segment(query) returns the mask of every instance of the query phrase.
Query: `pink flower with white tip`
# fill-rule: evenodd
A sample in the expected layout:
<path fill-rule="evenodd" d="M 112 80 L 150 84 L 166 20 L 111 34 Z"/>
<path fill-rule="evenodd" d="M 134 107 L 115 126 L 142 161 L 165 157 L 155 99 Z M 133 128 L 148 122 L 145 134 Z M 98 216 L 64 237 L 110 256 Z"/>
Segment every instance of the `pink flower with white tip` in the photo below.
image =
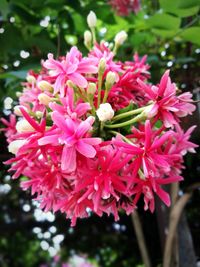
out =
<path fill-rule="evenodd" d="M 66 95 L 65 94 L 66 81 L 71 80 L 76 85 L 80 87 L 85 88 L 87 85 L 87 80 L 85 76 L 84 78 L 84 74 L 92 74 L 97 73 L 97 60 L 93 58 L 82 58 L 82 54 L 80 53 L 76 47 L 72 47 L 70 51 L 67 53 L 66 57 L 61 59 L 62 60 L 55 60 L 52 54 L 48 54 L 48 58 L 43 64 L 43 65 L 46 69 L 51 71 L 50 76 L 55 78 L 54 90 L 54 94 L 58 93 L 60 90 L 62 96 Z"/>

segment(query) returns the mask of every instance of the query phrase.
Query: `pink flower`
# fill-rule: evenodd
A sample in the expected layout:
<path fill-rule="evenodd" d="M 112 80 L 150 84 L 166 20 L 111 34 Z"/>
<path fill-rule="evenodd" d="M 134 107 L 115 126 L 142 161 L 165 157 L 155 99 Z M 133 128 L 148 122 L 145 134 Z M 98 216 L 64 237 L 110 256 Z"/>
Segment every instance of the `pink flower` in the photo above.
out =
<path fill-rule="evenodd" d="M 6 139 L 7 137 L 7 142 L 9 143 L 14 140 L 15 140 L 14 136 L 16 133 L 16 116 L 13 114 L 12 113 L 9 117 L 9 121 L 4 118 L 0 118 L 0 121 L 6 126 L 5 128 L 1 128 L 0 131 L 4 131 L 5 133 Z"/>
<path fill-rule="evenodd" d="M 130 159 L 130 156 L 124 154 L 117 149 L 115 149 L 109 146 L 98 151 L 97 155 L 95 159 L 91 161 L 89 166 L 81 166 L 78 171 L 78 174 L 80 177 L 77 182 L 75 189 L 77 191 L 85 191 L 82 196 L 78 201 L 78 203 L 83 201 L 85 198 L 92 199 L 94 206 L 94 211 L 97 212 L 102 201 L 107 202 L 111 199 L 118 202 L 120 198 L 120 194 L 126 195 L 126 188 L 125 177 L 121 176 L 120 172 Z"/>
<path fill-rule="evenodd" d="M 72 192 L 70 195 L 66 196 L 61 199 L 60 200 L 57 206 L 57 210 L 59 210 L 64 213 L 65 213 L 67 218 L 71 219 L 71 226 L 75 226 L 76 224 L 77 218 L 87 218 L 89 215 L 88 209 L 91 210 L 92 210 L 93 206 L 92 201 L 91 199 L 85 199 L 84 201 L 78 202 L 81 196 L 81 192 Z M 97 214 L 100 216 L 102 216 L 102 211 L 100 215 L 100 213 Z"/>
<path fill-rule="evenodd" d="M 49 106 L 53 111 L 57 111 L 58 112 L 64 116 L 67 115 L 73 119 L 76 119 L 81 117 L 86 114 L 87 111 L 91 110 L 90 104 L 88 103 L 83 102 L 80 100 L 75 103 L 74 98 L 74 92 L 72 88 L 68 88 L 67 91 L 67 93 L 65 97 L 61 98 L 60 99 L 62 105 L 60 105 L 55 102 L 51 102 L 49 105 Z"/>
<path fill-rule="evenodd" d="M 122 71 L 122 64 L 119 62 L 115 62 L 113 58 L 114 58 L 114 54 L 110 50 L 104 43 L 103 41 L 101 44 L 96 43 L 93 49 L 89 54 L 89 58 L 98 60 L 99 63 L 100 59 L 104 58 L 106 62 L 105 74 L 110 71 L 115 72 L 117 75 L 118 77 L 118 73 Z"/>
<path fill-rule="evenodd" d="M 21 107 L 21 111 L 23 115 L 25 120 L 31 125 L 33 130 L 28 132 L 21 133 L 17 133 L 13 136 L 13 140 L 26 140 L 25 144 L 21 147 L 18 149 L 16 157 L 5 162 L 5 164 L 10 164 L 14 163 L 10 169 L 10 171 L 16 171 L 14 175 L 13 174 L 13 178 L 17 178 L 18 176 L 22 174 L 26 166 L 31 165 L 32 161 L 36 158 L 41 154 L 45 152 L 41 150 L 38 145 L 38 139 L 40 139 L 44 134 L 46 126 L 46 121 L 45 114 L 40 123 L 36 122 L 35 119 L 31 118 L 29 114 L 22 108 Z"/>
<path fill-rule="evenodd" d="M 196 127 L 197 126 L 193 126 L 191 127 L 184 133 L 183 129 L 181 128 L 179 124 L 176 125 L 175 126 L 175 130 L 173 133 L 173 139 L 175 139 L 175 142 L 172 142 L 169 151 L 169 153 L 175 153 L 184 156 L 187 152 L 194 153 L 197 151 L 193 150 L 199 146 L 195 144 L 188 140 L 191 136 L 192 131 L 193 132 Z"/>
<path fill-rule="evenodd" d="M 144 210 L 146 210 L 150 209 L 151 212 L 153 212 L 155 208 L 155 204 L 154 193 L 156 193 L 163 202 L 168 206 L 170 206 L 170 198 L 168 193 L 164 191 L 161 187 L 161 185 L 170 184 L 174 182 L 182 181 L 184 179 L 180 176 L 176 176 L 162 179 L 160 178 L 150 176 L 145 179 L 138 178 L 134 178 L 134 185 L 132 191 L 131 189 L 131 194 L 135 195 L 133 202 L 136 205 L 142 193 L 144 196 L 144 201 L 145 205 L 144 206 Z"/>
<path fill-rule="evenodd" d="M 138 82 L 149 98 L 154 103 L 152 108 L 149 113 L 149 118 L 156 116 L 156 119 L 160 119 L 164 123 L 165 127 L 171 127 L 178 123 L 178 117 L 181 117 L 191 113 L 195 110 L 195 106 L 186 102 L 191 99 L 191 94 L 187 93 L 183 94 L 178 97 L 176 95 L 176 86 L 173 82 L 172 84 L 169 75 L 169 71 L 166 71 L 162 77 L 160 83 L 156 86 L 151 86 L 151 87 L 140 80 Z"/>
<path fill-rule="evenodd" d="M 138 81 L 141 86 L 141 87 L 146 93 L 150 100 L 154 102 L 153 106 L 149 113 L 150 118 L 156 115 L 160 120 L 164 122 L 165 127 L 170 127 L 175 124 L 177 123 L 176 118 L 173 113 L 173 112 L 177 112 L 179 110 L 174 106 L 177 102 L 176 95 L 176 88 L 175 84 L 172 84 L 170 79 L 169 76 L 169 71 L 166 71 L 164 75 L 162 77 L 159 85 L 150 87 L 139 80 Z"/>
<path fill-rule="evenodd" d="M 184 117 L 188 115 L 192 115 L 193 111 L 194 112 L 196 108 L 197 107 L 193 104 L 189 102 L 192 102 L 192 94 L 190 92 L 186 92 L 182 94 L 177 97 L 179 101 L 176 105 L 177 109 L 178 107 L 178 112 L 177 110 L 176 115 L 179 117 Z"/>
<path fill-rule="evenodd" d="M 108 101 L 112 106 L 115 110 L 119 110 L 128 106 L 131 102 L 137 104 L 138 106 L 142 106 L 147 104 L 149 100 L 149 98 L 145 96 L 145 93 L 138 83 L 138 79 L 145 81 L 150 76 L 148 71 L 147 70 L 149 69 L 149 65 L 145 63 L 146 59 L 146 56 L 142 57 L 141 61 L 137 53 L 134 56 L 134 61 L 130 62 L 126 62 L 123 66 L 123 73 L 120 77 L 119 75 L 119 79 L 114 85 L 109 92 Z"/>
<path fill-rule="evenodd" d="M 128 213 L 136 207 L 130 204 L 126 204 L 128 200 L 127 193 L 126 176 L 121 175 L 123 171 L 123 167 L 128 163 L 131 157 L 129 155 L 125 155 L 120 150 L 116 149 L 109 145 L 98 149 L 95 159 L 82 160 L 80 156 L 78 163 L 76 175 L 74 182 L 75 184 L 73 192 L 58 203 L 58 209 L 66 213 L 67 217 L 72 220 L 72 225 L 75 225 L 77 218 L 88 217 L 88 208 L 100 216 L 102 216 L 103 212 L 110 214 L 114 214 L 116 221 L 118 218 L 118 210 L 121 206 Z"/>
<path fill-rule="evenodd" d="M 88 158 L 94 158 L 96 154 L 96 149 L 93 147 L 101 143 L 101 138 L 93 138 L 87 136 L 89 132 L 92 128 L 92 125 L 94 121 L 94 117 L 89 117 L 84 121 L 79 122 L 79 120 L 75 121 L 70 118 L 66 119 L 55 110 L 52 114 L 52 119 L 54 123 L 57 127 L 56 131 L 49 132 L 49 133 L 38 141 L 40 146 L 48 144 L 57 145 L 62 144 L 63 148 L 61 160 L 61 166 L 62 170 L 65 170 L 69 172 L 75 171 L 76 167 L 76 163 L 77 153 L 81 154 Z"/>
<path fill-rule="evenodd" d="M 167 154 L 163 154 L 163 145 L 173 133 L 169 131 L 160 136 L 155 132 L 152 131 L 150 122 L 148 119 L 145 123 L 145 126 L 143 134 L 143 139 L 138 142 L 131 144 L 123 142 L 125 141 L 114 140 L 114 144 L 118 147 L 121 147 L 125 153 L 133 155 L 133 161 L 128 168 L 127 172 L 131 170 L 134 178 L 137 176 L 138 172 L 141 167 L 145 177 L 147 177 L 153 173 L 154 175 L 158 174 L 160 169 L 167 172 L 170 170 L 170 164 L 172 160 Z M 133 136 L 134 139 L 134 133 Z"/>
<path fill-rule="evenodd" d="M 139 12 L 141 8 L 140 5 L 140 1 L 138 0 L 110 0 L 109 3 L 118 14 L 119 15 L 123 16 L 127 16 L 132 12 L 137 13 Z"/>
<path fill-rule="evenodd" d="M 70 80 L 76 85 L 83 88 L 87 87 L 87 80 L 84 76 L 83 74 L 88 73 L 86 74 L 93 73 L 97 73 L 97 63 L 96 59 L 88 58 L 82 58 L 81 54 L 76 47 L 72 47 L 70 51 L 67 53 L 66 57 L 60 60 L 60 61 L 54 59 L 52 54 L 48 54 L 48 60 L 46 60 L 43 64 L 43 65 L 46 69 L 51 70 L 51 76 L 53 76 L 56 80 L 54 86 L 54 94 L 58 93 L 60 90 L 62 96 L 66 95 L 65 94 L 65 88 L 67 80 Z"/>
<path fill-rule="evenodd" d="M 150 76 L 150 73 L 148 71 L 150 67 L 146 62 L 147 58 L 147 55 L 143 56 L 140 60 L 139 54 L 138 56 L 138 53 L 135 53 L 133 57 L 134 60 L 132 61 L 126 61 L 123 67 L 124 69 L 128 69 L 132 71 L 132 72 L 136 72 L 138 75 L 138 73 L 143 75 L 147 78 L 151 77 Z"/>

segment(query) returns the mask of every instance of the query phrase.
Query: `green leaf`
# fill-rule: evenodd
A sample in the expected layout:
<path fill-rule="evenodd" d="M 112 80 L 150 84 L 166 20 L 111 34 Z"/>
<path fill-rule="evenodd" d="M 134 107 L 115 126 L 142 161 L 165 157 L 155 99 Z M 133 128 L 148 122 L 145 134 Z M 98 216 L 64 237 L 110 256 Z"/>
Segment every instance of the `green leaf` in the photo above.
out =
<path fill-rule="evenodd" d="M 179 64 L 184 64 L 194 62 L 196 61 L 195 58 L 191 57 L 182 57 L 178 58 L 174 61 Z"/>
<path fill-rule="evenodd" d="M 65 35 L 64 37 L 66 42 L 70 45 L 73 46 L 77 44 L 78 40 L 77 36 L 73 35 Z"/>
<path fill-rule="evenodd" d="M 198 6 L 194 6 L 186 8 L 181 8 L 180 5 L 180 1 L 184 1 L 184 3 L 187 3 L 191 1 L 185 0 L 160 0 L 160 7 L 166 12 L 177 15 L 179 17 L 186 17 L 191 16 L 198 13 L 199 8 Z"/>
<path fill-rule="evenodd" d="M 24 79 L 25 79 L 27 74 L 27 70 L 23 70 L 19 71 L 14 71 L 2 73 L 0 75 L 0 79 L 14 78 L 18 78 L 23 80 Z"/>
<path fill-rule="evenodd" d="M 12 9 L 13 13 L 16 13 L 17 14 L 26 21 L 30 24 L 39 24 L 39 18 L 37 18 L 36 14 L 26 6 L 19 2 L 20 3 L 14 4 L 12 4 Z"/>
<path fill-rule="evenodd" d="M 166 38 L 171 38 L 176 35 L 177 31 L 171 30 L 156 29 L 152 29 L 152 32 L 161 37 Z"/>
<path fill-rule="evenodd" d="M 135 108 L 136 108 L 138 107 L 131 102 L 128 106 L 117 111 L 115 115 L 117 115 L 133 110 Z"/>
<path fill-rule="evenodd" d="M 184 30 L 180 35 L 185 41 L 188 41 L 198 45 L 200 45 L 200 37 L 199 39 L 200 33 L 200 27 L 191 27 L 189 28 Z"/>
<path fill-rule="evenodd" d="M 2 34 L 0 34 L 0 41 L 1 47 L 0 60 L 1 58 L 3 59 L 5 58 L 7 54 L 12 54 L 13 52 L 18 53 L 20 49 L 23 49 L 23 40 L 22 35 L 19 29 L 12 24 L 8 24 L 4 26 L 5 32 Z"/>
<path fill-rule="evenodd" d="M 200 0 L 180 0 L 176 1 L 178 2 L 178 8 L 186 9 L 189 8 L 196 7 L 194 6 L 199 6 L 200 4 Z"/>
<path fill-rule="evenodd" d="M 9 4 L 6 0 L 1 0 L 0 3 L 0 13 L 1 13 L 3 18 L 6 20 L 7 16 L 8 15 L 10 11 Z"/>
<path fill-rule="evenodd" d="M 154 44 L 156 41 L 156 37 L 149 32 L 136 32 L 129 38 L 129 42 L 130 41 L 132 45 L 133 43 L 134 48 L 138 48 L 142 45 L 149 45 L 147 46 Z"/>
<path fill-rule="evenodd" d="M 150 28 L 155 28 L 161 30 L 175 30 L 179 28 L 180 27 L 181 19 L 170 15 L 168 14 L 162 13 L 164 14 L 158 13 L 154 15 L 147 20 L 147 24 L 148 24 Z"/>
<path fill-rule="evenodd" d="M 83 34 L 86 29 L 87 29 L 85 17 L 81 16 L 78 12 L 73 12 L 72 15 L 74 21 L 75 29 L 76 33 L 81 34 Z"/>

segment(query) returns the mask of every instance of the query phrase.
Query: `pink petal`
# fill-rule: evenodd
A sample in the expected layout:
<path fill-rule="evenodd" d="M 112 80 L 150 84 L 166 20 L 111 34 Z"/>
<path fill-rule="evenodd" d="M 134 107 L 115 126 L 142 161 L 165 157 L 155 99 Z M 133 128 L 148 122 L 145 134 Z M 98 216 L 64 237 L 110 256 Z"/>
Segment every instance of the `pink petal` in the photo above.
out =
<path fill-rule="evenodd" d="M 161 178 L 156 179 L 156 182 L 160 184 L 170 184 L 175 182 L 179 182 L 184 180 L 182 176 L 172 176 L 174 177 L 165 178 L 161 179 Z"/>
<path fill-rule="evenodd" d="M 92 145 L 86 144 L 83 140 L 79 140 L 76 145 L 76 148 L 78 152 L 88 158 L 94 158 L 96 154 L 96 151 Z"/>
<path fill-rule="evenodd" d="M 160 97 L 163 97 L 164 92 L 167 86 L 168 80 L 170 80 L 169 76 L 169 72 L 171 71 L 167 70 L 162 77 L 160 83 L 159 87 L 158 94 Z"/>
<path fill-rule="evenodd" d="M 82 121 L 79 125 L 76 131 L 76 135 L 77 139 L 79 139 L 85 135 L 91 128 L 90 122 L 89 124 L 87 121 Z"/>
<path fill-rule="evenodd" d="M 88 110 L 91 110 L 91 107 L 89 103 L 79 103 L 75 109 L 75 111 L 78 115 L 80 117 L 85 114 Z"/>
<path fill-rule="evenodd" d="M 85 143 L 92 145 L 97 145 L 101 143 L 102 142 L 101 138 L 85 138 L 83 139 Z"/>
<path fill-rule="evenodd" d="M 157 185 L 156 192 L 156 193 L 163 202 L 169 207 L 171 203 L 170 199 L 169 194 L 162 189 L 158 186 Z"/>
<path fill-rule="evenodd" d="M 155 99 L 156 98 L 156 94 L 151 88 L 151 87 L 138 78 L 137 81 L 140 86 L 145 92 L 146 93 L 148 94 L 151 99 Z"/>
<path fill-rule="evenodd" d="M 35 119 L 31 118 L 29 114 L 24 110 L 26 109 L 20 108 L 20 110 L 23 116 L 29 123 L 34 129 L 35 127 L 35 130 L 41 132 L 41 128 L 38 123 L 37 123 Z"/>
<path fill-rule="evenodd" d="M 97 63 L 96 59 L 92 60 L 94 59 L 83 59 L 79 64 L 77 72 L 78 70 L 81 73 L 97 73 L 98 69 L 97 66 L 95 66 Z"/>
<path fill-rule="evenodd" d="M 145 141 L 144 145 L 145 149 L 148 149 L 150 147 L 151 143 L 151 138 L 152 134 L 150 122 L 148 119 L 145 124 Z"/>
<path fill-rule="evenodd" d="M 67 126 L 67 124 L 69 119 L 67 120 L 65 120 L 64 116 L 59 113 L 56 111 L 55 110 L 52 114 L 52 116 L 51 116 L 53 121 L 57 126 L 58 127 L 63 131 L 69 135 L 73 134 L 72 133 L 71 128 L 73 127 L 72 123 L 69 125 L 71 126 L 70 128 L 68 124 Z M 71 120 L 69 121 L 71 122 Z"/>
<path fill-rule="evenodd" d="M 71 147 L 64 146 L 63 148 L 61 160 L 61 169 L 63 170 L 67 170 L 65 171 L 71 172 L 75 171 L 76 167 L 76 151 L 74 147 L 75 146 Z"/>
<path fill-rule="evenodd" d="M 58 144 L 58 140 L 60 136 L 61 135 L 49 135 L 51 136 L 46 136 L 39 139 L 38 142 L 39 145 L 44 145 L 49 144 L 56 145 Z"/>
<path fill-rule="evenodd" d="M 66 79 L 67 78 L 66 75 L 62 74 L 60 74 L 57 78 L 55 83 L 54 86 L 54 94 L 58 93 L 65 85 Z"/>
<path fill-rule="evenodd" d="M 77 73 L 75 73 L 68 75 L 69 79 L 75 84 L 78 86 L 83 88 L 87 87 L 88 83 L 86 79 L 87 78 L 85 78 L 80 74 L 76 72 Z"/>
<path fill-rule="evenodd" d="M 150 150 L 153 150 L 158 148 L 162 146 L 165 142 L 166 141 L 170 138 L 168 137 L 171 137 L 173 133 L 170 131 L 168 132 L 167 132 L 161 136 L 161 137 L 154 141 L 152 145 Z"/>

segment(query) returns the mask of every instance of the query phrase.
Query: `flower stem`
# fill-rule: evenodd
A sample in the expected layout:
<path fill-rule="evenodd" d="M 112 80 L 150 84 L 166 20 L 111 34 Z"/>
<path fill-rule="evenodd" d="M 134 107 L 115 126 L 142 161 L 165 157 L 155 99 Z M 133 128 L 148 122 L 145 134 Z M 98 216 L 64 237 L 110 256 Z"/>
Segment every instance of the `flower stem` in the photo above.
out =
<path fill-rule="evenodd" d="M 104 95 L 103 102 L 101 103 L 106 103 L 106 102 L 108 95 L 109 89 L 110 88 L 106 87 Z"/>
<path fill-rule="evenodd" d="M 131 115 L 134 115 L 140 113 L 145 110 L 146 107 L 142 107 L 142 108 L 135 109 L 121 114 L 117 115 L 112 118 L 112 121 L 114 121 L 127 117 Z"/>
<path fill-rule="evenodd" d="M 103 73 L 99 72 L 98 79 L 98 96 L 97 109 L 99 107 L 101 100 L 101 95 L 102 83 L 103 79 L 102 81 L 103 77 Z"/>
<path fill-rule="evenodd" d="M 91 27 L 92 36 L 93 40 L 93 41 L 94 46 L 96 42 L 96 38 L 95 27 Z"/>
<path fill-rule="evenodd" d="M 100 122 L 100 132 L 103 130 L 104 126 L 104 122 Z"/>
<path fill-rule="evenodd" d="M 110 128 L 118 128 L 130 125 L 136 122 L 140 121 L 145 118 L 147 118 L 145 117 L 147 116 L 142 113 L 132 119 L 124 122 L 122 123 L 114 124 L 110 125 L 106 125 L 103 127 Z"/>
<path fill-rule="evenodd" d="M 120 46 L 115 43 L 115 45 L 113 51 L 114 57 L 117 53 L 117 51 L 119 47 Z"/>
<path fill-rule="evenodd" d="M 133 145 L 133 144 L 130 140 L 120 133 L 116 131 L 111 130 L 111 131 L 108 132 L 111 133 L 115 135 L 120 135 L 124 141 L 132 145 Z"/>
<path fill-rule="evenodd" d="M 93 116 L 94 114 L 95 116 L 95 111 L 96 111 L 93 101 L 93 99 L 90 99 L 92 98 L 88 96 L 87 99 L 92 109 L 91 111 Z"/>

